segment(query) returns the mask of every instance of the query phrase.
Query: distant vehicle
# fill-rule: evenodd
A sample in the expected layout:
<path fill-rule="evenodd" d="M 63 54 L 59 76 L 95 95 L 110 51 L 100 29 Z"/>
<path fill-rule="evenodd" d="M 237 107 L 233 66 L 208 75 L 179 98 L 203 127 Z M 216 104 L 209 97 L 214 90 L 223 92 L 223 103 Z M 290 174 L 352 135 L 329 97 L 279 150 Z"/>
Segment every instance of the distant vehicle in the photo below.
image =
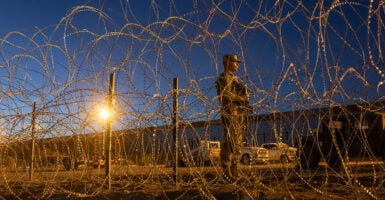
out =
<path fill-rule="evenodd" d="M 65 170 L 82 169 L 86 168 L 88 166 L 89 162 L 87 160 L 83 159 L 72 159 L 71 157 L 67 156 L 63 156 L 62 161 L 63 165 Z"/>
<path fill-rule="evenodd" d="M 106 160 L 104 159 L 97 159 L 93 161 L 93 166 L 94 168 L 105 167 Z"/>
<path fill-rule="evenodd" d="M 211 165 L 215 165 L 219 163 L 220 157 L 220 141 L 219 141 L 200 140 L 196 147 L 188 148 L 188 146 L 184 145 L 181 150 L 181 154 L 179 157 L 178 165 L 181 166 L 191 166 L 193 163 L 198 166 Z"/>
<path fill-rule="evenodd" d="M 293 147 L 281 142 L 277 142 L 279 143 L 265 143 L 260 146 L 268 150 L 269 158 L 269 162 L 273 162 L 277 161 L 282 163 L 286 163 L 295 161 L 296 160 L 297 148 Z"/>
<path fill-rule="evenodd" d="M 263 164 L 268 162 L 269 161 L 269 157 L 268 150 L 262 147 L 254 146 L 248 146 L 245 144 L 244 144 L 241 149 L 240 160 L 241 163 L 246 165 L 255 164 L 253 163 L 259 164 Z"/>

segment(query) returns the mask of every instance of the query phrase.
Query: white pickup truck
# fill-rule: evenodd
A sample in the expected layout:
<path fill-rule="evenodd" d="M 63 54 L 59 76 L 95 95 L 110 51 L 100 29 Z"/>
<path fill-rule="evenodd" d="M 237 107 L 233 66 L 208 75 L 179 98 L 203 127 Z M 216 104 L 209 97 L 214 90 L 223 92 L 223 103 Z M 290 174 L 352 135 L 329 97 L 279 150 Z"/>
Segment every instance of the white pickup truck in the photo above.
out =
<path fill-rule="evenodd" d="M 292 162 L 296 160 L 296 158 L 297 148 L 293 147 L 281 142 L 277 142 L 279 143 L 265 143 L 260 146 L 268 150 L 269 156 L 269 162 L 279 161 L 282 163 Z"/>
<path fill-rule="evenodd" d="M 180 153 L 178 161 L 178 165 L 181 166 L 193 166 L 194 164 L 197 166 L 211 165 L 215 165 L 219 163 L 220 159 L 220 141 L 201 140 L 196 144 L 197 146 L 190 147 L 186 145 L 182 146 Z"/>
<path fill-rule="evenodd" d="M 243 164 L 248 165 L 256 163 L 257 164 L 264 164 L 268 162 L 269 158 L 268 152 L 267 149 L 261 147 L 255 146 L 248 146 L 245 144 L 244 143 L 241 149 L 240 160 L 240 162 Z"/>

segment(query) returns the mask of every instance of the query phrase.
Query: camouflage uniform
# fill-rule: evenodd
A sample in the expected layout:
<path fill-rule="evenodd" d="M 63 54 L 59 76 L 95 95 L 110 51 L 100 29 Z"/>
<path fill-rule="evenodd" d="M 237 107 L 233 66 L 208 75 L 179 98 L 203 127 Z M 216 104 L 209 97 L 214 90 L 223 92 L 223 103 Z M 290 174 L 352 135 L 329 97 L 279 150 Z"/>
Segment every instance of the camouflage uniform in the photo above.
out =
<path fill-rule="evenodd" d="M 248 96 L 248 89 L 246 85 L 240 82 L 238 77 L 226 70 L 216 79 L 216 88 L 221 106 L 221 110 L 220 112 L 223 135 L 223 141 L 221 151 L 221 164 L 225 174 L 230 178 L 236 178 L 238 175 L 238 168 L 239 158 L 241 151 L 242 139 L 245 131 L 247 119 L 247 113 L 248 101 L 245 102 L 244 98 Z M 226 56 L 233 56 L 235 55 L 224 55 L 224 65 L 225 63 Z M 236 61 L 241 62 L 235 57 Z"/>

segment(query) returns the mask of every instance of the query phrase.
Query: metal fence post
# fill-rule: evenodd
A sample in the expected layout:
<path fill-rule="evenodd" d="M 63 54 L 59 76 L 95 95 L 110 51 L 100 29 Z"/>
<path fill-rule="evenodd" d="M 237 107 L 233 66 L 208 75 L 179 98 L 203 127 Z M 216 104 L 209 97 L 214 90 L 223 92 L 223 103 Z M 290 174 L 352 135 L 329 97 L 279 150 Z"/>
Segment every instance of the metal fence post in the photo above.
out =
<path fill-rule="evenodd" d="M 105 170 L 105 174 L 107 181 L 109 191 L 111 188 L 111 164 L 112 152 L 111 154 L 112 146 L 112 117 L 114 116 L 110 116 L 107 120 L 107 131 L 106 133 L 108 134 L 106 138 L 107 139 L 106 144 L 106 157 Z M 109 87 L 108 102 L 108 106 L 109 112 L 112 112 L 113 108 L 114 98 L 114 91 L 115 77 L 113 72 L 111 75 L 110 73 Z"/>
<path fill-rule="evenodd" d="M 34 160 L 35 142 L 35 136 L 34 138 L 35 132 L 36 114 L 36 100 L 33 105 L 32 120 L 31 124 L 32 128 L 31 133 L 31 157 L 29 169 L 29 179 L 31 182 L 33 178 L 34 164 Z"/>
<path fill-rule="evenodd" d="M 176 185 L 178 184 L 177 180 L 178 176 L 178 79 L 176 78 L 174 78 L 174 82 L 173 101 L 173 112 L 172 116 L 173 122 L 173 128 L 174 150 L 174 157 L 173 174 L 173 178 Z"/>

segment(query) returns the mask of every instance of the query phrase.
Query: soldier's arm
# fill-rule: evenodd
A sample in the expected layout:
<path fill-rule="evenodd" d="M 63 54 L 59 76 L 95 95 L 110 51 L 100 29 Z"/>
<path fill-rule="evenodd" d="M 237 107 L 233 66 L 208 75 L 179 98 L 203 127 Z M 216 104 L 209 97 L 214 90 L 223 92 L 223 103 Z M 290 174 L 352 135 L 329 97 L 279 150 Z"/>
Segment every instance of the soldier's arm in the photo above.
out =
<path fill-rule="evenodd" d="M 249 99 L 248 95 L 244 96 L 238 94 L 232 91 L 231 86 L 233 80 L 227 80 L 226 83 L 228 84 L 223 84 L 224 86 L 221 91 L 221 98 L 225 99 L 223 100 L 234 101 L 248 101 Z"/>

